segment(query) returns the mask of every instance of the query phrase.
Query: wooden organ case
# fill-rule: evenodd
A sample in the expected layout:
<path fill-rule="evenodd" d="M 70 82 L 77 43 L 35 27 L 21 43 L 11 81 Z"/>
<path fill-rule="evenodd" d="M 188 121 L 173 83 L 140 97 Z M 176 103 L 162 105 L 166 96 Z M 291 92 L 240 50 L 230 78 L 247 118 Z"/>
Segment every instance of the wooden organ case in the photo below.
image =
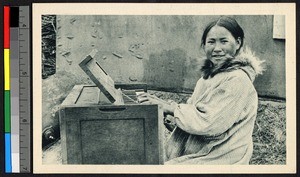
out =
<path fill-rule="evenodd" d="M 137 92 L 147 91 L 146 84 L 116 84 L 95 59 L 96 50 L 93 50 L 79 65 L 96 85 L 76 85 L 62 103 L 59 111 L 62 148 L 62 156 L 63 164 L 163 164 L 164 160 L 163 136 L 164 137 L 162 112 L 157 105 L 142 105 L 137 102 Z"/>

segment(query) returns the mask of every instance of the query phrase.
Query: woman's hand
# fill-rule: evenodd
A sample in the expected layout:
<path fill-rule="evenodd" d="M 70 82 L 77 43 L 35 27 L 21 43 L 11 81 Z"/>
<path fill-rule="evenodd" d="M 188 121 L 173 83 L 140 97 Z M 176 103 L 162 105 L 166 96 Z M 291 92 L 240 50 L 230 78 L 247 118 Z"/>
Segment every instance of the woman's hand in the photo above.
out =
<path fill-rule="evenodd" d="M 164 114 L 167 114 L 174 115 L 174 111 L 177 105 L 178 104 L 174 102 L 170 103 L 163 100 L 153 95 L 151 95 L 147 93 L 143 93 L 143 94 L 138 95 L 138 99 L 139 103 L 144 104 L 158 104 L 163 110 Z"/>

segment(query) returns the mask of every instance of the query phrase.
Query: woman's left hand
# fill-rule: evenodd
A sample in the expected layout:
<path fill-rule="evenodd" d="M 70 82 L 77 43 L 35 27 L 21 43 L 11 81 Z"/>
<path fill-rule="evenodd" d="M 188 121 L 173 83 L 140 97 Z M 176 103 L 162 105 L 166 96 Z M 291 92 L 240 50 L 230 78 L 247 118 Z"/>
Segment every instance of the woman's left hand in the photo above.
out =
<path fill-rule="evenodd" d="M 156 104 L 160 106 L 163 110 L 163 111 L 165 114 L 169 114 L 173 115 L 174 113 L 175 108 L 177 104 L 177 103 L 174 102 L 170 103 L 158 98 L 159 97 L 157 97 L 153 95 L 151 95 L 147 93 L 143 93 L 143 94 L 138 95 L 138 99 L 139 103 L 144 104 Z"/>

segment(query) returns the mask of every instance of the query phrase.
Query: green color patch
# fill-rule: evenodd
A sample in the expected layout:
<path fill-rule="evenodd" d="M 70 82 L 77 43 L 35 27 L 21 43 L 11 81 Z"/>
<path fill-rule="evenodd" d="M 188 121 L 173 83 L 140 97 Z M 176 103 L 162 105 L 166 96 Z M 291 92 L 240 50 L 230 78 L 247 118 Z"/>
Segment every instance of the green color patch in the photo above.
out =
<path fill-rule="evenodd" d="M 5 115 L 4 122 L 5 128 L 4 126 L 5 132 L 6 133 L 10 133 L 11 131 L 11 108 L 10 110 L 11 106 L 10 95 L 10 91 L 5 91 L 4 102 L 4 113 Z"/>

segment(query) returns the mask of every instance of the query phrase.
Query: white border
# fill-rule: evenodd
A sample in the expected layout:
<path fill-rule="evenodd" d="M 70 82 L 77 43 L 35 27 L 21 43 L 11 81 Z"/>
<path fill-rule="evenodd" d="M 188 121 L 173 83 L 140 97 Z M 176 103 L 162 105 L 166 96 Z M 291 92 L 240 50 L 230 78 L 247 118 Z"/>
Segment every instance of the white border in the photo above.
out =
<path fill-rule="evenodd" d="M 296 173 L 296 78 L 296 16 L 295 18 L 296 7 L 295 3 L 246 3 L 240 4 L 234 3 L 220 4 L 222 3 L 212 4 L 156 4 L 154 3 L 150 4 L 118 3 L 120 4 L 106 3 L 97 4 L 91 3 L 52 3 L 45 3 L 41 4 L 33 4 L 33 49 L 33 109 L 33 173 L 144 173 L 153 173 L 158 174 L 173 173 L 171 174 L 218 173 Z M 41 53 L 41 16 L 46 14 L 69 15 L 286 15 L 286 91 L 287 111 L 286 115 L 287 133 L 287 161 L 286 165 L 225 165 L 212 166 L 206 165 L 174 165 L 170 166 L 164 165 L 72 165 L 43 165 L 42 162 L 41 134 L 42 130 L 42 102 Z"/>

